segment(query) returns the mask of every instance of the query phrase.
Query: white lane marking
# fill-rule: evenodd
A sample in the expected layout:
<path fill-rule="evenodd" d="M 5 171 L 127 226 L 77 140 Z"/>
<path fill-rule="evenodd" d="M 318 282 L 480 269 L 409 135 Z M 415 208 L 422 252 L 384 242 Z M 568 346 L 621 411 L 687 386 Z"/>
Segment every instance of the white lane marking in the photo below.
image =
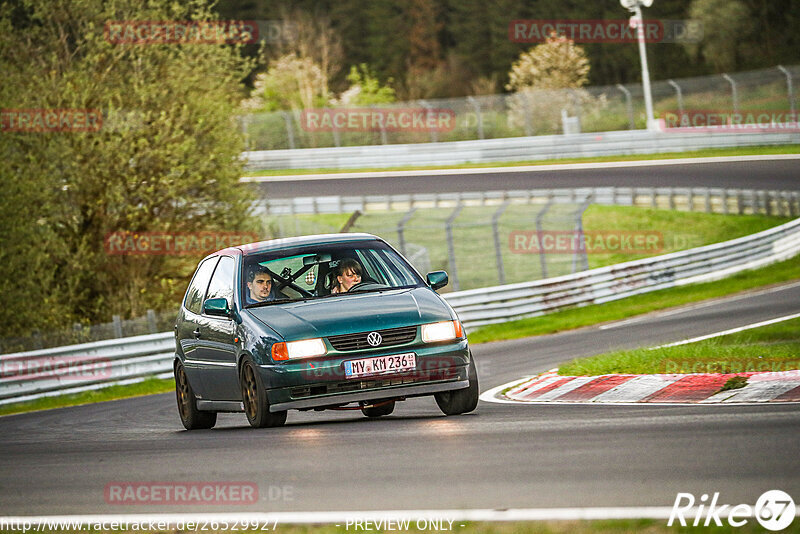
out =
<path fill-rule="evenodd" d="M 294 181 L 312 181 L 338 179 L 399 177 L 489 174 L 524 172 L 548 172 L 565 170 L 604 169 L 691 164 L 719 163 L 800 159 L 800 154 L 777 154 L 770 155 L 732 156 L 633 161 L 584 163 L 532 165 L 482 168 L 405 170 L 401 171 L 351 172 L 324 174 L 308 174 L 244 177 L 240 177 L 240 182 L 255 182 L 260 183 Z"/>
<path fill-rule="evenodd" d="M 453 521 L 452 527 L 463 526 L 456 522 L 493 521 L 544 521 L 577 520 L 648 519 L 669 519 L 673 506 L 620 506 L 614 507 L 488 509 L 450 509 L 363 511 L 337 511 L 226 513 L 186 513 L 108 514 L 17 516 L 0 517 L 4 524 L 57 526 L 60 522 L 67 530 L 78 524 L 82 525 L 109 524 L 113 522 L 130 525 L 162 524 L 172 526 L 189 523 L 257 522 L 261 524 L 326 524 L 343 525 L 350 521 L 396 521 L 407 520 L 412 522 L 445 521 Z M 696 517 L 698 509 L 687 511 L 690 517 Z M 718 517 L 727 518 L 727 511 L 720 511 Z M 737 517 L 749 517 L 738 513 Z"/>
<path fill-rule="evenodd" d="M 525 377 L 503 384 L 486 391 L 479 396 L 480 400 L 485 402 L 509 404 L 520 404 L 520 402 L 498 397 L 500 393 L 506 389 L 513 388 L 531 379 L 530 375 Z"/>
<path fill-rule="evenodd" d="M 602 330 L 614 328 L 650 319 L 661 318 L 706 307 L 732 302 L 753 297 L 785 290 L 800 286 L 800 282 L 794 282 L 789 284 L 763 290 L 749 292 L 745 294 L 731 297 L 726 297 L 714 299 L 709 302 L 705 302 L 689 306 L 685 306 L 675 309 L 631 318 L 600 326 L 598 329 Z"/>
<path fill-rule="evenodd" d="M 679 380 L 682 376 L 647 375 L 643 375 L 630 380 L 597 396 L 587 401 L 594 403 L 635 402 L 637 402 Z"/>
<path fill-rule="evenodd" d="M 800 318 L 800 313 L 790 315 L 768 320 L 718 332 L 680 341 L 651 348 L 651 350 L 676 346 L 692 343 L 712 338 L 731 334 L 751 329 L 769 325 L 797 318 Z"/>

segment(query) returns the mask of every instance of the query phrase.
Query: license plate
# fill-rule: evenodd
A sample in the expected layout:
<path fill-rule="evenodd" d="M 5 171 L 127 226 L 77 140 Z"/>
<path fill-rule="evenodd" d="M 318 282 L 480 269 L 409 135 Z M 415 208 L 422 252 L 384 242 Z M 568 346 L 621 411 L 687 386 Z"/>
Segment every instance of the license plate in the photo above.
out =
<path fill-rule="evenodd" d="M 416 367 L 416 361 L 414 352 L 394 355 L 368 358 L 344 361 L 345 378 L 354 378 L 358 377 L 397 373 L 403 371 L 414 370 Z"/>

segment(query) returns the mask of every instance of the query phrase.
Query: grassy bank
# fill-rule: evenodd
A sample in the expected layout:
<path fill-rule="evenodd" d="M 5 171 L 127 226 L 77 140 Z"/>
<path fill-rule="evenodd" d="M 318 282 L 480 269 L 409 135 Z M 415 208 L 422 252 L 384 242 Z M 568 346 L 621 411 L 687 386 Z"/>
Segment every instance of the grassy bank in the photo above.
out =
<path fill-rule="evenodd" d="M 770 146 L 738 147 L 736 148 L 704 149 L 695 151 L 637 155 L 628 155 L 576 158 L 569 158 L 538 160 L 524 160 L 508 162 L 470 163 L 456 165 L 428 166 L 367 167 L 363 168 L 342 169 L 336 168 L 260 170 L 254 170 L 246 172 L 245 177 L 317 174 L 352 172 L 374 172 L 422 170 L 486 168 L 579 163 L 658 160 L 698 157 L 710 157 L 756 155 L 791 154 L 800 153 L 800 145 L 790 145 Z"/>
<path fill-rule="evenodd" d="M 653 349 L 644 348 L 624 351 L 617 351 L 575 360 L 559 368 L 559 374 L 568 376 L 615 374 L 702 373 L 728 373 L 769 371 L 778 372 L 798 369 L 800 362 L 800 318 L 775 324 L 683 345 Z"/>
<path fill-rule="evenodd" d="M 523 319 L 495 325 L 491 325 L 468 332 L 470 343 L 480 343 L 548 334 L 623 319 L 650 312 L 713 298 L 730 295 L 743 291 L 782 282 L 800 280 L 800 255 L 789 260 L 751 271 L 746 271 L 722 280 L 667 289 L 602 304 L 569 309 L 543 316 Z"/>

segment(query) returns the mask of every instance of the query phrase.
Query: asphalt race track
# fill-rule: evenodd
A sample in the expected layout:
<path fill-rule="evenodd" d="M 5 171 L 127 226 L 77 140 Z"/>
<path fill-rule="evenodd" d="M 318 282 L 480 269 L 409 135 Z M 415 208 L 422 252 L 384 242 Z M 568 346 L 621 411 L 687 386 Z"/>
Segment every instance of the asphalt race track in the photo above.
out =
<path fill-rule="evenodd" d="M 720 503 L 754 503 L 760 494 L 772 488 L 800 495 L 800 459 L 797 454 L 800 412 L 797 405 L 719 406 L 539 406 L 480 403 L 476 413 L 454 417 L 442 416 L 431 397 L 401 402 L 392 416 L 370 421 L 358 412 L 291 412 L 285 428 L 251 430 L 242 414 L 222 414 L 215 430 L 187 432 L 180 425 L 172 393 L 0 418 L 0 515 L 26 515 L 224 511 L 245 512 L 617 506 L 671 506 L 678 492 L 720 493 Z M 652 315 L 601 329 L 595 327 L 553 336 L 474 346 L 483 391 L 518 377 L 550 368 L 559 362 L 613 348 L 664 343 L 786 315 L 800 310 L 800 283 Z M 250 506 L 184 507 L 107 505 L 104 495 L 106 484 L 132 482 L 243 481 L 257 484 L 261 502 Z"/>
<path fill-rule="evenodd" d="M 800 433 L 800 407 L 795 404 L 732 406 L 653 406 L 515 405 L 480 402 L 476 413 L 445 418 L 431 397 L 400 402 L 392 416 L 370 421 L 358 412 L 290 412 L 285 428 L 251 430 L 243 414 L 221 414 L 215 430 L 186 432 L 180 424 L 173 394 L 165 394 L 0 418 L 0 516 L 29 515 L 182 512 L 243 512 L 573 507 L 606 506 L 672 506 L 678 492 L 720 494 L 720 503 L 753 503 L 765 490 L 778 489 L 800 497 L 800 458 L 797 454 L 797 437 Z M 800 284 L 790 284 L 611 324 L 550 336 L 473 346 L 483 391 L 572 359 L 620 347 L 653 346 L 800 312 Z M 506 173 L 496 176 L 476 175 L 390 179 L 332 180 L 260 184 L 274 196 L 392 193 L 586 186 L 591 185 L 747 187 L 761 189 L 800 189 L 798 160 L 748 163 L 718 163 L 536 173 Z M 103 489 L 110 484 L 129 482 L 191 482 L 196 481 L 251 482 L 259 488 L 259 502 L 253 505 L 185 506 L 107 504 Z"/>
<path fill-rule="evenodd" d="M 258 184 L 261 194 L 275 198 L 339 195 L 377 195 L 469 191 L 511 190 L 614 186 L 629 187 L 714 187 L 773 190 L 800 190 L 800 159 L 785 159 L 783 160 L 712 162 L 700 164 L 657 164 L 642 166 L 492 173 L 464 174 L 441 176 L 422 175 L 418 176 L 330 179 L 319 180 L 293 179 L 267 182 Z"/>

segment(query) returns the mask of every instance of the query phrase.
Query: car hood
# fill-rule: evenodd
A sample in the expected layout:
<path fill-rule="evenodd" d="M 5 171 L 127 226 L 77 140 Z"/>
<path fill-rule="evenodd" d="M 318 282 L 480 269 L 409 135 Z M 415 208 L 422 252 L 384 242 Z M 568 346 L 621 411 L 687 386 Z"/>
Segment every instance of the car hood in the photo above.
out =
<path fill-rule="evenodd" d="M 322 337 L 450 320 L 451 316 L 448 306 L 430 288 L 411 288 L 328 297 L 322 299 L 271 305 L 247 309 L 254 317 L 271 328 L 287 341 L 314 337 Z"/>

